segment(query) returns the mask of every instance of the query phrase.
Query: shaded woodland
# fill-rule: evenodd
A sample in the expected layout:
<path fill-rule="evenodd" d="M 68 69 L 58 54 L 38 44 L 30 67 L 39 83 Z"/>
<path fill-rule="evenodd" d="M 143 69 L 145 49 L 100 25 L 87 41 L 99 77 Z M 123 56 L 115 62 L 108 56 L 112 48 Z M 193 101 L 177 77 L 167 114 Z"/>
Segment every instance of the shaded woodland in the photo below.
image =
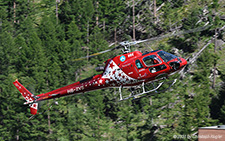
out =
<path fill-rule="evenodd" d="M 225 124 L 225 43 L 225 2 L 220 0 L 103 0 L 0 0 L 0 140 L 105 140 L 175 140 L 173 135 L 197 135 L 198 128 L 214 125 Z M 30 108 L 22 103 L 26 102 L 12 83 L 17 79 L 29 90 L 35 95 L 47 92 L 100 73 L 95 71 L 95 67 L 102 65 L 109 58 L 119 55 L 122 51 L 118 50 L 88 59 L 74 61 L 78 58 L 108 49 L 111 43 L 117 44 L 122 41 L 140 40 L 163 36 L 164 35 L 172 35 L 165 38 L 134 46 L 131 50 L 150 51 L 158 48 L 185 58 L 192 57 L 205 45 L 210 41 L 207 47 L 189 68 L 182 78 L 178 75 L 172 77 L 179 78 L 178 82 L 168 91 L 135 101 L 129 100 L 118 103 L 119 95 L 118 89 L 113 88 L 95 91 L 73 96 L 56 99 L 60 105 L 54 105 L 55 100 L 44 101 L 40 103 L 39 115 L 31 119 Z M 207 30 L 173 36 L 173 33 L 204 27 L 208 26 Z"/>

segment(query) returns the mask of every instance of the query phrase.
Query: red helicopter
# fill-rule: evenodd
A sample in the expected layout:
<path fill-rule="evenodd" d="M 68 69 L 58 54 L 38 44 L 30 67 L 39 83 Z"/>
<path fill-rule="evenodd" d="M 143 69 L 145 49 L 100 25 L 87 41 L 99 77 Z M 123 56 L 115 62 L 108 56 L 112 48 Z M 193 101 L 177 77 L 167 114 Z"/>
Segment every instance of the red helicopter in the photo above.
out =
<path fill-rule="evenodd" d="M 160 80 L 164 79 L 173 74 L 181 70 L 187 65 L 187 61 L 182 58 L 169 53 L 162 50 L 157 50 L 149 52 L 143 53 L 136 51 L 130 52 L 130 45 L 140 43 L 146 40 L 134 42 L 123 42 L 118 46 L 106 51 L 110 51 L 124 46 L 123 54 L 109 59 L 105 63 L 105 67 L 98 67 L 97 70 L 99 71 L 103 71 L 103 73 L 99 74 L 77 82 L 49 92 L 40 94 L 38 95 L 34 95 L 30 92 L 17 80 L 13 82 L 15 86 L 20 92 L 26 101 L 24 104 L 29 104 L 31 112 L 34 116 L 37 112 L 38 106 L 38 102 L 45 100 L 53 99 L 65 96 L 83 93 L 100 89 L 107 88 L 119 88 L 120 96 L 120 101 L 125 100 L 134 97 L 141 96 L 141 95 L 156 91 L 162 86 L 164 82 L 159 83 L 158 86 L 154 86 L 154 82 Z M 136 87 L 141 86 L 142 91 L 136 94 L 132 94 L 126 97 L 123 97 L 121 89 L 127 87 Z M 154 88 L 150 90 L 146 90 L 144 86 L 148 83 L 153 84 Z M 170 87 L 176 82 L 176 78 L 170 85 Z"/>

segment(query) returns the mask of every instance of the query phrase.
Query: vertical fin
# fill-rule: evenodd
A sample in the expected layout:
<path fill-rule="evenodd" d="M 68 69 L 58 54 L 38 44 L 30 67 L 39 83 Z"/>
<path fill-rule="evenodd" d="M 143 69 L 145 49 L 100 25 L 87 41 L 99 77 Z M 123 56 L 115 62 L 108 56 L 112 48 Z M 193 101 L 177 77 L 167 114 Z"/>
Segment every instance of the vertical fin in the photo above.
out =
<path fill-rule="evenodd" d="M 30 104 L 30 108 L 31 114 L 35 115 L 37 113 L 38 103 L 33 103 L 35 99 L 35 96 L 30 92 L 17 80 L 16 79 L 13 83 L 15 86 L 20 92 L 26 101 L 24 104 Z"/>

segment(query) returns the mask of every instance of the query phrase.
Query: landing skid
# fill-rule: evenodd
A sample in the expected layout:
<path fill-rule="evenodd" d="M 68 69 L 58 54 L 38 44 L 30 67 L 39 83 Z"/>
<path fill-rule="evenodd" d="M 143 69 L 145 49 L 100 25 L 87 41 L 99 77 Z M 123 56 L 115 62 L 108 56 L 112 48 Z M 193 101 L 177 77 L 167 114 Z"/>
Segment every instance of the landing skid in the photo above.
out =
<path fill-rule="evenodd" d="M 155 84 L 157 82 L 153 82 L 147 83 L 143 82 L 141 85 L 134 87 L 132 87 L 130 88 L 131 92 L 128 97 L 127 95 L 126 97 L 122 95 L 122 86 L 119 87 L 120 99 L 119 101 L 123 101 L 131 98 L 137 99 L 136 98 L 140 99 L 139 98 L 155 94 L 155 93 L 159 93 L 169 90 L 167 89 L 171 89 L 169 88 L 174 85 L 177 80 L 178 79 L 176 79 L 169 81 L 165 82 L 165 81 L 158 83 L 156 87 Z M 170 84 L 169 85 L 167 88 L 160 90 L 160 88 L 164 85 L 166 84 Z M 153 89 L 149 90 L 146 88 L 148 84 L 152 85 Z M 135 94 L 135 92 L 136 91 L 139 93 Z M 145 95 L 146 94 L 148 95 Z"/>

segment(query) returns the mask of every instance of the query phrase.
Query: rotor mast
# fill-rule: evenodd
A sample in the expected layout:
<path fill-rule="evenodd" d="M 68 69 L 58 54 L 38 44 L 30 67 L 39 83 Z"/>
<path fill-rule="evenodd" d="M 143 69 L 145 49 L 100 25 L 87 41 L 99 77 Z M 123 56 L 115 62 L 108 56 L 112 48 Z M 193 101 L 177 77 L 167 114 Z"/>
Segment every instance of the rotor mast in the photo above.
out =
<path fill-rule="evenodd" d="M 121 42 L 120 45 L 125 49 L 122 49 L 122 51 L 125 55 L 125 53 L 129 53 L 131 51 L 130 48 L 131 42 L 127 41 L 123 41 L 125 42 Z"/>

